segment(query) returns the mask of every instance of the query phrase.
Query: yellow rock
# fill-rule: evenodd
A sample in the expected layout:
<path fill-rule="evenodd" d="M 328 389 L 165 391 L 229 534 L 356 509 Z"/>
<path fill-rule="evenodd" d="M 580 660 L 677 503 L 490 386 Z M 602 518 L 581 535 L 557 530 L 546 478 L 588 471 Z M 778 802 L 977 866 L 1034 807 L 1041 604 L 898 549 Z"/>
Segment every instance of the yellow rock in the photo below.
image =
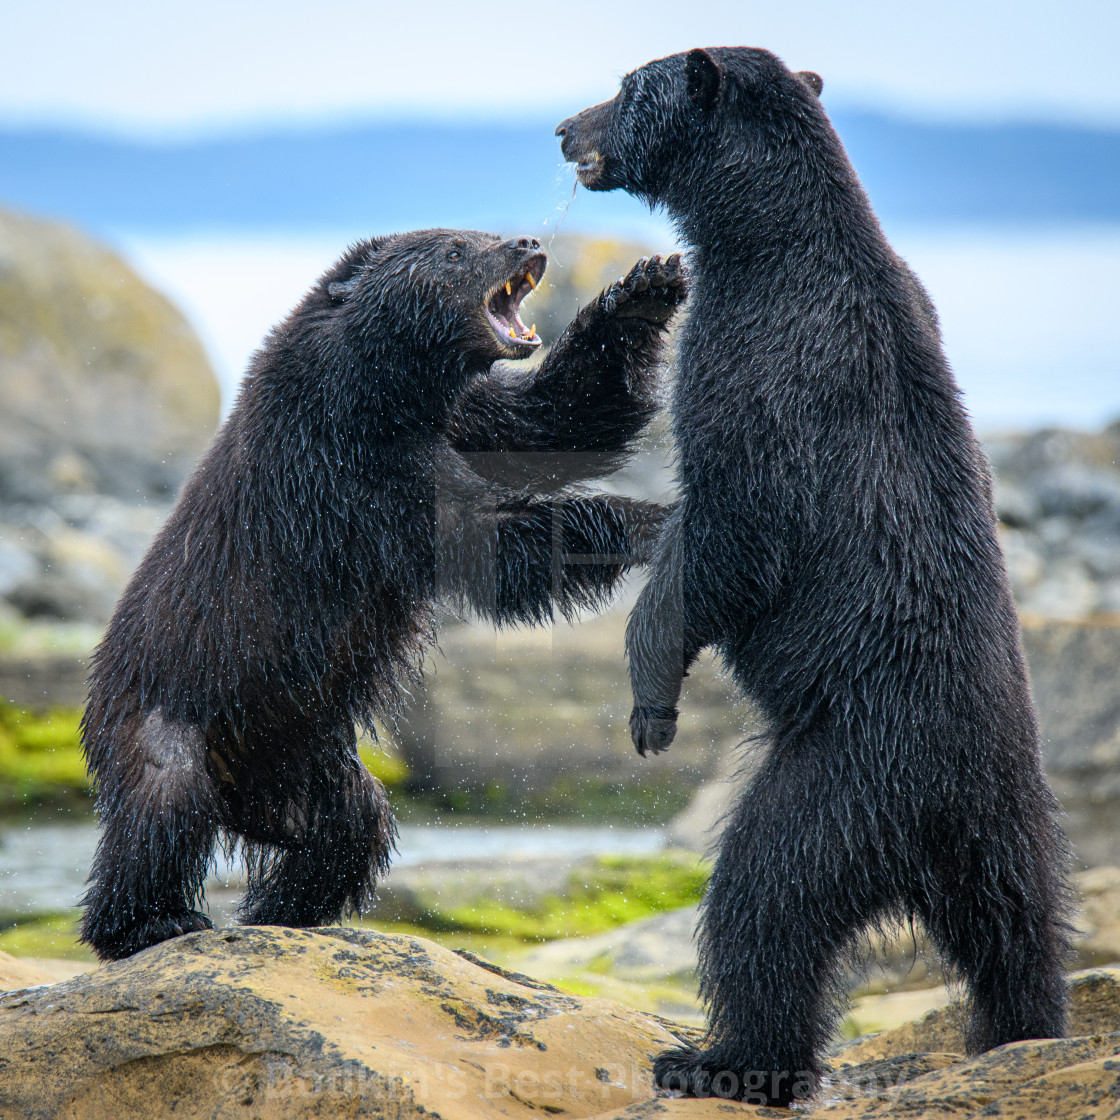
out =
<path fill-rule="evenodd" d="M 963 1053 L 963 1011 L 959 1003 L 948 1003 L 901 1027 L 841 1046 L 836 1059 L 842 1063 L 855 1064 L 919 1052 L 942 1052 Z M 1120 1031 L 1120 968 L 1086 970 L 1071 976 L 1069 1030 L 1070 1036 L 1098 1034 Z"/>
<path fill-rule="evenodd" d="M 531 1112 L 587 1118 L 653 1097 L 648 1070 L 652 1054 L 678 1040 L 668 1023 L 605 1001 L 580 999 L 417 939 L 346 929 L 311 931 L 248 928 L 187 935 L 53 987 L 8 994 L 0 1005 L 0 1116 L 44 1115 L 112 1120 L 179 1115 L 277 1117 L 384 1115 L 399 1118 L 436 1114 L 447 1120 L 480 1120 Z"/>
<path fill-rule="evenodd" d="M 0 950 L 0 992 L 12 989 L 17 989 L 48 984 L 67 979 L 93 968 L 93 964 L 85 961 L 56 958 L 44 958 L 28 959 L 16 957 Z"/>
<path fill-rule="evenodd" d="M 1100 866 L 1083 872 L 1077 876 L 1076 883 L 1081 899 L 1081 905 L 1077 920 L 1078 933 L 1077 944 L 1078 952 L 1084 963 L 1105 964 L 1120 960 L 1120 867 Z"/>
<path fill-rule="evenodd" d="M 952 1001 L 948 990 L 941 984 L 937 987 L 862 997 L 854 1001 L 849 1016 L 857 1034 L 864 1034 L 895 1029 L 935 1009 L 947 1006 Z"/>
<path fill-rule="evenodd" d="M 0 1117 L 42 1116 L 70 1120 L 160 1119 L 180 1116 L 277 1120 L 366 1116 L 455 1120 L 555 1116 L 609 1120 L 722 1120 L 807 1115 L 837 1120 L 888 1117 L 1104 1118 L 1120 1116 L 1120 969 L 1102 969 L 1074 975 L 1071 1020 L 1075 1038 L 1019 1042 L 971 1059 L 963 1057 L 954 1009 L 941 1007 L 917 1022 L 843 1048 L 818 1098 L 792 1113 L 715 1099 L 656 1098 L 649 1080 L 650 1060 L 662 1047 L 697 1038 L 685 1027 L 599 999 L 584 999 L 417 938 L 346 928 L 313 931 L 245 928 L 188 935 L 70 980 L 0 995 Z M 0 982 L 42 983 L 28 964 L 0 956 Z"/>
<path fill-rule="evenodd" d="M 26 961 L 4 952 L 0 951 L 0 990 L 21 988 L 50 983 L 57 978 L 52 976 L 36 962 Z"/>

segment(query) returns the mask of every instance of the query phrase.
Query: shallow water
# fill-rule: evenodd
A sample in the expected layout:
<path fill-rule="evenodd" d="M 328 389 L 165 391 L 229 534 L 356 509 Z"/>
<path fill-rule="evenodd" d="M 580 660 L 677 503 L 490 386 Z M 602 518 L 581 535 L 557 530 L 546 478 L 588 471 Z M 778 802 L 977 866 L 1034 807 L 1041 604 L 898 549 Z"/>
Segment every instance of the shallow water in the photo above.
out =
<path fill-rule="evenodd" d="M 655 852 L 664 845 L 664 832 L 657 828 L 631 828 L 566 825 L 513 825 L 487 823 L 454 825 L 401 824 L 395 866 L 456 860 L 513 858 L 531 856 L 583 856 L 601 852 L 618 854 Z M 75 907 L 80 897 L 98 836 L 97 825 L 93 821 L 0 826 L 0 917 L 55 912 Z M 240 876 L 240 861 L 229 862 L 220 855 L 210 883 L 215 888 Z"/>

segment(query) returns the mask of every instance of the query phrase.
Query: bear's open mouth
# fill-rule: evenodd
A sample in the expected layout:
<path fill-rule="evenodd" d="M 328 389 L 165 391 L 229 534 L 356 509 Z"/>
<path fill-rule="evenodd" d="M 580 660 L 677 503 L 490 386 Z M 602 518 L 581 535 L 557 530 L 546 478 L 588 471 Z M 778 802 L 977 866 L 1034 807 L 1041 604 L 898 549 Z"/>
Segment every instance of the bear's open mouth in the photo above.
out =
<path fill-rule="evenodd" d="M 537 254 L 529 259 L 521 269 L 501 285 L 488 297 L 483 308 L 488 322 L 501 341 L 507 345 L 518 345 L 533 348 L 541 346 L 541 338 L 536 334 L 535 325 L 526 328 L 519 315 L 521 303 L 538 285 L 545 271 L 546 261 L 544 254 Z"/>

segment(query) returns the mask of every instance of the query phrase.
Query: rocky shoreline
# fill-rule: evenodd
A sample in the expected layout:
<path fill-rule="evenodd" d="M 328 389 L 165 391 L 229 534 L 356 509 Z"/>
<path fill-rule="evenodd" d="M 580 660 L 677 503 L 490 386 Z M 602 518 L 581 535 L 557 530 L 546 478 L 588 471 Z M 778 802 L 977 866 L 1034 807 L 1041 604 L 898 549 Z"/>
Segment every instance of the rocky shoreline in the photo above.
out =
<path fill-rule="evenodd" d="M 536 980 L 418 938 L 336 928 L 313 931 L 247 928 L 187 935 L 72 979 L 0 994 L 0 1115 L 87 1120 L 133 1115 L 286 1118 L 354 1116 L 431 1117 L 465 1120 L 542 1114 L 619 1119 L 791 1115 L 779 1110 L 754 1111 L 716 1097 L 696 1102 L 654 1093 L 648 1067 L 656 1051 L 698 1039 L 693 1028 L 600 999 L 581 998 Z M 950 1003 L 899 1027 L 841 1045 L 834 1054 L 831 1074 L 814 1100 L 798 1107 L 835 1120 L 902 1112 L 909 1116 L 1100 1117 L 1114 1115 L 1120 1076 L 1120 969 L 1096 969 L 1072 977 L 1070 1038 L 1013 1043 L 972 1059 L 963 1054 L 959 1008 Z"/>

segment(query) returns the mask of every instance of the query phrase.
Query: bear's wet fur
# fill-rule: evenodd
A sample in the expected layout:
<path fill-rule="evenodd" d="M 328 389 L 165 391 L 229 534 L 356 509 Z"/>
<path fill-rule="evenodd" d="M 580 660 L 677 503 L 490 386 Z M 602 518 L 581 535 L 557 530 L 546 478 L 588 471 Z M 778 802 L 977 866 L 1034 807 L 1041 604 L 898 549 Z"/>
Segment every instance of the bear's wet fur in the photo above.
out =
<path fill-rule="evenodd" d="M 240 917 L 247 923 L 307 926 L 333 921 L 363 904 L 388 864 L 396 831 L 384 791 L 357 758 L 355 726 L 391 718 L 433 635 L 435 603 L 449 599 L 499 624 L 530 623 L 602 604 L 628 566 L 647 554 L 663 512 L 652 504 L 571 489 L 565 484 L 598 475 L 619 461 L 656 410 L 656 361 L 666 323 L 685 293 L 679 258 L 645 260 L 583 309 L 535 370 L 491 364 L 531 353 L 540 342 L 518 318 L 519 302 L 540 279 L 546 261 L 535 240 L 431 229 L 357 244 L 323 276 L 257 352 L 234 408 L 127 587 L 94 658 L 83 731 L 103 829 L 83 904 L 82 937 L 102 958 L 119 958 L 177 934 L 211 926 L 200 910 L 203 882 L 217 840 L 246 847 L 250 878 Z M 512 490 L 493 476 L 504 473 L 522 484 Z"/>
<path fill-rule="evenodd" d="M 715 47 L 656 60 L 624 78 L 617 96 L 560 124 L 563 151 L 590 190 L 623 189 L 668 211 L 688 245 L 692 292 L 680 343 L 672 409 L 681 488 L 627 632 L 634 699 L 631 727 L 639 752 L 663 750 L 674 736 L 682 677 L 701 649 L 713 646 L 769 723 L 769 752 L 725 823 L 699 929 L 701 992 L 709 1011 L 705 1042 L 659 1056 L 654 1073 L 661 1086 L 781 1105 L 812 1090 L 843 1003 L 842 965 L 860 931 L 887 918 L 917 916 L 968 987 L 971 1051 L 1064 1032 L 1069 928 L 1068 858 L 1057 805 L 1045 779 L 1016 616 L 995 530 L 989 474 L 942 351 L 936 314 L 916 278 L 891 249 L 821 104 L 819 77 L 791 71 L 763 49 Z"/>

